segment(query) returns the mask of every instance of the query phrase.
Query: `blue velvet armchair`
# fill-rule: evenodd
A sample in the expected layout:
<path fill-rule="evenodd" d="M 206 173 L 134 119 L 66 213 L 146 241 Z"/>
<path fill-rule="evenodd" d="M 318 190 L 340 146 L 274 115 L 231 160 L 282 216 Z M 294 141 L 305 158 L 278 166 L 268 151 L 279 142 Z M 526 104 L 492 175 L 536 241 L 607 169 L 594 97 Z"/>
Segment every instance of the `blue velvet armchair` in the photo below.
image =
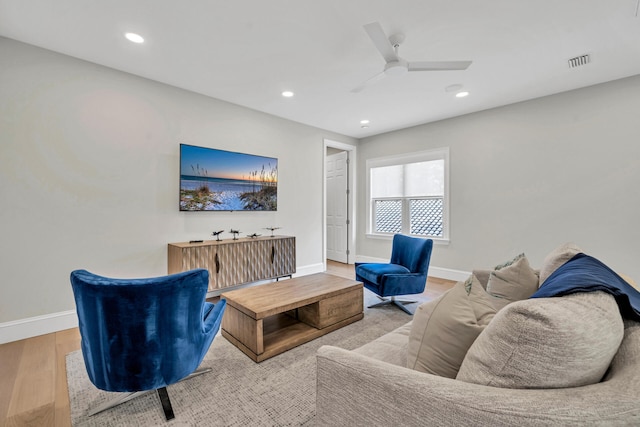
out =
<path fill-rule="evenodd" d="M 97 388 L 112 392 L 129 392 L 91 411 L 92 415 L 146 393 L 157 390 L 167 420 L 175 418 L 166 387 L 181 380 L 210 371 L 210 369 L 196 371 L 208 350 L 220 326 L 226 303 L 224 299 L 214 305 L 205 301 L 208 284 L 208 270 L 197 269 L 176 274 L 154 278 L 136 279 L 116 279 L 98 276 L 85 270 L 72 271 L 70 278 L 75 299 L 81 338 L 81 348 L 89 379 Z"/>
<path fill-rule="evenodd" d="M 412 314 L 404 305 L 412 303 L 417 301 L 396 300 L 395 296 L 422 293 L 425 289 L 429 265 L 433 244 L 432 240 L 396 234 L 393 239 L 391 258 L 389 263 L 355 263 L 356 280 L 361 281 L 365 287 L 376 294 L 382 301 L 369 307 L 370 308 L 393 303 L 407 313 Z"/>

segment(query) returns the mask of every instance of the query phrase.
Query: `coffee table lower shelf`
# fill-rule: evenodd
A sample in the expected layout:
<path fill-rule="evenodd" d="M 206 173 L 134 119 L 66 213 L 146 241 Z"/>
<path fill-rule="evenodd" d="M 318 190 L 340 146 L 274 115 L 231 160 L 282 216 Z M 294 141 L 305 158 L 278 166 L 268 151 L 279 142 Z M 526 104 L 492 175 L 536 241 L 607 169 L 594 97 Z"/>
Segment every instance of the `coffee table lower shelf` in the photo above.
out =
<path fill-rule="evenodd" d="M 331 325 L 325 327 L 321 329 L 316 328 L 296 319 L 288 314 L 283 313 L 263 319 L 263 326 L 264 333 L 263 340 L 263 346 L 264 350 L 261 354 L 257 354 L 250 349 L 224 329 L 221 330 L 223 336 L 235 346 L 256 362 L 260 362 L 317 338 L 331 332 L 362 319 L 364 315 L 360 313 Z"/>

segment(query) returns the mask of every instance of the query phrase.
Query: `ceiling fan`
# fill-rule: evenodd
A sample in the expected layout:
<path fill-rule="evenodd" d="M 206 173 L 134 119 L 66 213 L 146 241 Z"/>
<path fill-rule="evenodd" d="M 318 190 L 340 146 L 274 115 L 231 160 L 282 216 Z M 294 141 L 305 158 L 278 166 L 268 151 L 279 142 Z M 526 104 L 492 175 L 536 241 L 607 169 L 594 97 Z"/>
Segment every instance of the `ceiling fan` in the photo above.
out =
<path fill-rule="evenodd" d="M 409 62 L 398 56 L 398 48 L 405 38 L 404 34 L 400 33 L 387 37 L 381 26 L 377 21 L 363 26 L 364 28 L 378 50 L 382 55 L 386 62 L 384 70 L 350 91 L 356 93 L 360 92 L 368 86 L 380 80 L 386 76 L 401 75 L 409 71 L 439 71 L 464 70 L 468 68 L 472 61 L 427 61 Z"/>

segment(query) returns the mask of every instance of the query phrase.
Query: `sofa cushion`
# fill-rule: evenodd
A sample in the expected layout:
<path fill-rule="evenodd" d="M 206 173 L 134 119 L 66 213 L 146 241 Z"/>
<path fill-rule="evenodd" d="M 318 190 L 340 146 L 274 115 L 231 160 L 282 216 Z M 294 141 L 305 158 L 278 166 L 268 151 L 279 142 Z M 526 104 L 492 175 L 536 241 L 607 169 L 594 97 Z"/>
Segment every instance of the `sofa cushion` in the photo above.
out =
<path fill-rule="evenodd" d="M 497 313 L 491 322 L 470 348 L 456 378 L 466 382 L 496 387 L 542 389 L 576 387 L 599 382 L 607 370 L 623 338 L 623 323 L 615 298 L 603 292 L 584 292 L 553 298 L 531 299 L 512 303 Z"/>
<path fill-rule="evenodd" d="M 487 286 L 487 292 L 493 296 L 502 299 L 503 306 L 511 302 L 527 299 L 537 291 L 539 279 L 538 273 L 530 267 L 528 260 L 523 252 L 517 256 L 512 260 L 504 264 L 496 266 L 494 270 L 490 274 Z"/>
<path fill-rule="evenodd" d="M 408 323 L 352 351 L 360 354 L 395 365 L 406 367 L 407 363 L 407 349 L 412 321 Z"/>
<path fill-rule="evenodd" d="M 547 255 L 543 261 L 540 272 L 539 285 L 542 285 L 547 278 L 557 269 L 579 253 L 583 252 L 578 246 L 573 243 L 565 243 L 555 249 Z"/>
<path fill-rule="evenodd" d="M 468 280 L 459 282 L 439 298 L 422 304 L 417 308 L 412 321 L 407 352 L 407 367 L 423 372 L 450 378 L 455 377 L 468 349 L 480 333 L 493 317 L 496 311 L 492 305 L 489 296 L 473 274 Z"/>

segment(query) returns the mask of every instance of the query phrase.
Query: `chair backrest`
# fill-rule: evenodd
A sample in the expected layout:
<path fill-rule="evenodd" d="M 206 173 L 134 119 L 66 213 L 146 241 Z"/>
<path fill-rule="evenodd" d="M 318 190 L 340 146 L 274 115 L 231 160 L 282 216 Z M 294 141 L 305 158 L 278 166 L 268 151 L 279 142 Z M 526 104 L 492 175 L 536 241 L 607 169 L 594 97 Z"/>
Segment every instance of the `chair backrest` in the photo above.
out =
<path fill-rule="evenodd" d="M 392 251 L 390 263 L 402 265 L 408 269 L 413 273 L 418 273 L 427 274 L 434 240 L 430 239 L 419 238 L 396 234 L 393 238 Z"/>
<path fill-rule="evenodd" d="M 77 270 L 71 273 L 71 281 L 75 299 L 82 342 L 81 348 L 89 377 L 96 387 L 110 391 L 137 391 L 157 389 L 178 381 L 193 372 L 202 361 L 219 327 L 219 320 L 212 334 L 203 327 L 203 317 L 211 311 L 212 304 L 205 302 L 208 283 L 208 272 L 202 268 L 167 276 L 144 279 L 115 279 L 95 275 L 85 270 Z M 218 308 L 224 310 L 224 301 Z"/>

